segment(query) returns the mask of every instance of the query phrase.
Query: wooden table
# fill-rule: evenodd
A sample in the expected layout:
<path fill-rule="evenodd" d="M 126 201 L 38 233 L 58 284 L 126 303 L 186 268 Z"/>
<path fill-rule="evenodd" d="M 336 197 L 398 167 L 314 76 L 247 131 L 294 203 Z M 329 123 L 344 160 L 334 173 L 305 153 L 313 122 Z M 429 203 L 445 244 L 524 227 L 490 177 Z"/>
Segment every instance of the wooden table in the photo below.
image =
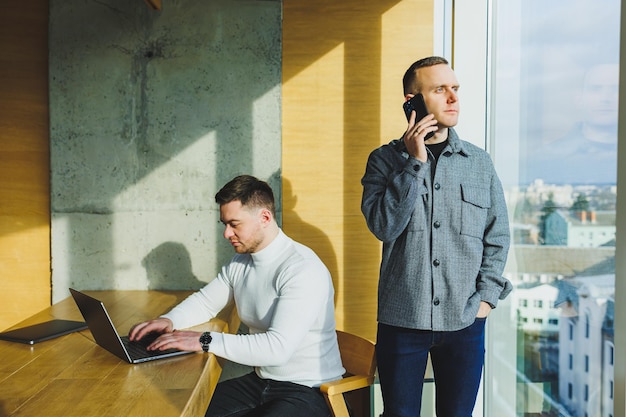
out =
<path fill-rule="evenodd" d="M 203 416 L 221 372 L 222 362 L 212 354 L 198 353 L 133 365 L 121 360 L 96 344 L 89 330 L 85 330 L 33 345 L 0 341 L 0 416 L 86 417 L 91 416 L 160 416 Z M 190 291 L 84 291 L 88 294 L 103 301 L 120 334 L 126 334 L 133 324 L 153 318 L 168 311 L 188 295 Z M 15 326 L 19 327 L 53 319 L 83 320 L 71 296 Z M 198 330 L 222 331 L 228 328 L 229 316 L 225 320 L 215 319 L 202 326 L 198 326 Z"/>

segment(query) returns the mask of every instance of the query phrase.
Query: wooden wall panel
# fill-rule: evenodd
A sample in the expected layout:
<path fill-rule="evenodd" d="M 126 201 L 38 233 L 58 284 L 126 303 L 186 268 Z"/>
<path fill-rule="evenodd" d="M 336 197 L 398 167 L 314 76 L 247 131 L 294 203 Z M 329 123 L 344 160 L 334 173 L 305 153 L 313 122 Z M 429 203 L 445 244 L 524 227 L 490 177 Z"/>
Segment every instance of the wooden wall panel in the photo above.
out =
<path fill-rule="evenodd" d="M 379 0 L 374 2 L 322 0 L 315 1 L 284 0 L 283 5 L 283 227 L 287 234 L 313 248 L 327 264 L 332 273 L 336 291 L 336 315 L 339 328 L 359 334 L 374 340 L 376 327 L 376 299 L 381 245 L 368 231 L 360 211 L 361 187 L 360 182 L 369 152 L 381 144 L 401 136 L 406 123 L 401 107 L 403 100 L 401 79 L 407 67 L 418 58 L 432 54 L 433 34 L 433 0 Z"/>
<path fill-rule="evenodd" d="M 32 0 L 27 2 L 1 2 L 0 7 L 0 95 L 0 329 L 4 329 L 50 305 L 50 256 L 49 175 L 47 58 L 48 0 Z"/>

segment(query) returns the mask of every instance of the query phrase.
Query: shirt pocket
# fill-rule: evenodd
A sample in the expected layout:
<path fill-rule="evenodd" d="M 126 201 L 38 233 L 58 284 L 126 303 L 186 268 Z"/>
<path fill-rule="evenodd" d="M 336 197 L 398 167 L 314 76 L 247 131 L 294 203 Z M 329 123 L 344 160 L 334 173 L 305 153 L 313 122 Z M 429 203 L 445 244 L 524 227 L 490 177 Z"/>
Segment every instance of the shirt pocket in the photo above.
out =
<path fill-rule="evenodd" d="M 461 184 L 461 234 L 482 239 L 483 237 L 486 224 L 488 210 L 491 206 L 491 201 L 489 189 L 484 187 L 468 184 Z"/>

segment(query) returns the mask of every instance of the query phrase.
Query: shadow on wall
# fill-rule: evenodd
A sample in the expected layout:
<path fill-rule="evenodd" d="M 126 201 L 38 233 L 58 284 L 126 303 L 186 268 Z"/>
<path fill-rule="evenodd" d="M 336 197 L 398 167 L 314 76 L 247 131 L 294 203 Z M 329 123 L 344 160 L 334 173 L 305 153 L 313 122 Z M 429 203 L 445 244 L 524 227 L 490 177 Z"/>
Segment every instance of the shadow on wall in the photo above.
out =
<path fill-rule="evenodd" d="M 335 290 L 335 302 L 336 302 L 338 283 L 338 273 L 337 257 L 329 237 L 320 229 L 304 221 L 297 213 L 295 209 L 297 202 L 297 196 L 293 194 L 293 189 L 291 183 L 287 178 L 283 177 L 282 186 L 282 196 L 283 222 L 288 224 L 286 233 L 294 240 L 307 246 L 313 250 L 320 258 L 324 263 L 330 272 Z"/>
<path fill-rule="evenodd" d="M 196 290 L 207 284 L 199 280 L 193 273 L 191 260 L 189 252 L 183 244 L 175 242 L 166 242 L 161 244 L 148 253 L 143 259 L 141 265 L 145 268 L 148 282 L 148 289 L 153 290 Z"/>

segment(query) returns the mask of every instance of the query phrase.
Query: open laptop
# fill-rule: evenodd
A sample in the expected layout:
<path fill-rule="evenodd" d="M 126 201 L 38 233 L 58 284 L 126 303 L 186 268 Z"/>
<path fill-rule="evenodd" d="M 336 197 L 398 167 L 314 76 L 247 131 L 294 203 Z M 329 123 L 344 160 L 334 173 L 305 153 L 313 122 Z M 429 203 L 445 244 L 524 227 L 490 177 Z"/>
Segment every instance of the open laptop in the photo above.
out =
<path fill-rule="evenodd" d="M 103 302 L 74 289 L 70 288 L 71 294 L 86 322 L 97 344 L 122 359 L 130 363 L 138 363 L 192 353 L 192 352 L 173 349 L 158 351 L 149 351 L 145 348 L 159 335 L 152 337 L 146 336 L 141 341 L 131 342 L 127 336 L 120 336 L 113 324 Z"/>

